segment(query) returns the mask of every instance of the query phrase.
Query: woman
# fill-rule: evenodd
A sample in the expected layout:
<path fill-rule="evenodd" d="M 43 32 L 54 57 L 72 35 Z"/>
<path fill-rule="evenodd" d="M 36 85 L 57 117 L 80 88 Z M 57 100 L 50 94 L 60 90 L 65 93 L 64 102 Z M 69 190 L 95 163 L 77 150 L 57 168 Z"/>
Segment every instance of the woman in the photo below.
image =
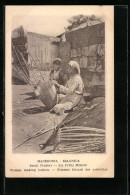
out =
<path fill-rule="evenodd" d="M 65 85 L 68 79 L 68 77 L 66 73 L 61 69 L 61 59 L 59 58 L 57 58 L 53 60 L 53 64 L 52 69 L 50 72 L 50 79 L 53 80 L 57 81 L 59 83 L 57 84 L 64 85 Z"/>
<path fill-rule="evenodd" d="M 79 104 L 83 96 L 83 91 L 84 87 L 82 79 L 80 75 L 80 69 L 78 63 L 75 61 L 70 61 L 68 64 L 68 68 L 67 70 L 70 78 L 65 86 L 59 84 L 55 81 L 53 81 L 54 85 L 59 89 L 59 97 L 58 104 L 55 105 L 51 111 L 56 113 L 58 114 L 62 114 L 67 110 L 71 110 L 71 109 Z"/>
<path fill-rule="evenodd" d="M 53 60 L 53 69 L 50 73 L 50 79 L 52 82 L 48 81 L 43 82 L 43 81 L 38 82 L 35 86 L 35 94 L 40 100 L 41 98 L 41 100 L 46 107 L 46 108 L 50 109 L 54 106 L 57 101 L 57 95 L 58 89 L 54 87 L 55 86 L 51 84 L 54 82 L 53 81 L 61 85 L 65 85 L 66 81 L 67 79 L 68 81 L 68 77 L 66 73 L 63 74 L 63 70 L 61 70 L 61 59 L 57 58 Z"/>

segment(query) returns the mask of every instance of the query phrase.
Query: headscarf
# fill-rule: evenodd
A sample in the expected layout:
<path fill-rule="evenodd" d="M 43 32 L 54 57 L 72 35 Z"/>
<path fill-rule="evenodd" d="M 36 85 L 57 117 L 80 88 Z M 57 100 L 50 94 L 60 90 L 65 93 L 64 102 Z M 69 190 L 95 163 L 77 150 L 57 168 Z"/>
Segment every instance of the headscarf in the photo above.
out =
<path fill-rule="evenodd" d="M 61 59 L 60 58 L 56 58 L 54 59 L 53 60 L 53 64 L 57 63 L 57 61 L 60 66 L 61 62 Z"/>
<path fill-rule="evenodd" d="M 78 74 L 80 74 L 80 69 L 79 64 L 75 61 L 71 61 L 67 64 L 69 65 L 73 68 L 76 68 L 78 70 Z"/>

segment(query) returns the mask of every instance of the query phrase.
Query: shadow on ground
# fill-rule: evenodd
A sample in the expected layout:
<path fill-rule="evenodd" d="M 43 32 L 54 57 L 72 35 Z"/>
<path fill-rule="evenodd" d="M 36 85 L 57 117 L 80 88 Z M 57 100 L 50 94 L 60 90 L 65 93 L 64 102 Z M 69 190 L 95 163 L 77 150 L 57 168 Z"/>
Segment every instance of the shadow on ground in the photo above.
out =
<path fill-rule="evenodd" d="M 22 110 L 24 113 L 29 114 L 36 114 L 45 112 L 49 111 L 43 106 L 41 106 L 39 107 L 29 108 Z"/>
<path fill-rule="evenodd" d="M 28 92 L 30 93 L 19 94 L 21 95 L 25 95 L 30 96 L 30 97 L 23 99 L 26 100 L 34 100 L 38 99 L 35 94 L 34 92 Z"/>

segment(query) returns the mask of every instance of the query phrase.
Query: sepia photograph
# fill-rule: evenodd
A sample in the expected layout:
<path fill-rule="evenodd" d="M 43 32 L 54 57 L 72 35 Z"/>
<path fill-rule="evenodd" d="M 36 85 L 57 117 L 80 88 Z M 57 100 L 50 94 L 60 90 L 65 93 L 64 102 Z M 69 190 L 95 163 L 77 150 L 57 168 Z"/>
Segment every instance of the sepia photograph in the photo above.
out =
<path fill-rule="evenodd" d="M 107 113 L 108 107 L 112 107 L 113 103 L 113 88 L 114 82 L 111 84 L 113 76 L 113 64 L 108 60 L 113 60 L 113 44 L 111 48 L 112 56 L 107 49 L 109 40 L 106 34 L 108 30 L 111 38 L 111 30 L 106 28 L 108 18 L 100 6 L 92 6 L 94 7 L 84 6 L 82 10 L 75 6 L 68 6 L 68 12 L 64 11 L 64 6 L 53 6 L 47 6 L 32 7 L 29 12 L 26 5 L 25 14 L 21 13 L 25 6 L 21 7 L 21 12 L 16 11 L 9 20 L 7 18 L 7 24 L 10 23 L 10 28 L 7 34 L 10 45 L 6 50 L 10 56 L 9 66 L 7 79 L 10 80 L 6 83 L 12 92 L 5 97 L 10 98 L 9 105 L 10 109 L 11 129 L 6 131 L 6 142 L 12 155 L 22 155 L 25 159 L 24 155 L 46 155 L 46 158 L 55 155 L 63 156 L 68 155 L 71 157 L 71 155 L 84 155 L 96 155 L 96 158 L 101 155 L 107 155 L 107 149 L 108 145 L 107 136 L 111 133 L 109 141 L 112 142 L 111 147 L 113 147 L 113 141 L 114 129 L 107 130 L 108 123 L 113 125 L 113 108 L 110 109 L 112 119 Z M 11 7 L 7 7 L 9 16 Z M 106 102 L 107 100 L 112 102 L 112 104 Z M 11 6 L 16 10 L 15 6 Z M 110 23 L 113 25 L 112 20 Z"/>

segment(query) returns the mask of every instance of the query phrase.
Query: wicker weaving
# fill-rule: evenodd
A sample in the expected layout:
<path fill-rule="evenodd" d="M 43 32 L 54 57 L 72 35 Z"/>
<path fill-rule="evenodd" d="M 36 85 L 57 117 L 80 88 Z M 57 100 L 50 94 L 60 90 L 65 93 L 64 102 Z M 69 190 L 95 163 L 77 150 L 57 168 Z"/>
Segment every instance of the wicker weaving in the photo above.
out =
<path fill-rule="evenodd" d="M 57 93 L 56 89 L 54 85 L 51 81 L 49 81 L 45 83 L 43 82 L 41 82 L 39 87 L 40 89 L 40 94 L 39 98 L 45 106 L 47 109 L 51 109 L 56 104 L 57 100 Z"/>

